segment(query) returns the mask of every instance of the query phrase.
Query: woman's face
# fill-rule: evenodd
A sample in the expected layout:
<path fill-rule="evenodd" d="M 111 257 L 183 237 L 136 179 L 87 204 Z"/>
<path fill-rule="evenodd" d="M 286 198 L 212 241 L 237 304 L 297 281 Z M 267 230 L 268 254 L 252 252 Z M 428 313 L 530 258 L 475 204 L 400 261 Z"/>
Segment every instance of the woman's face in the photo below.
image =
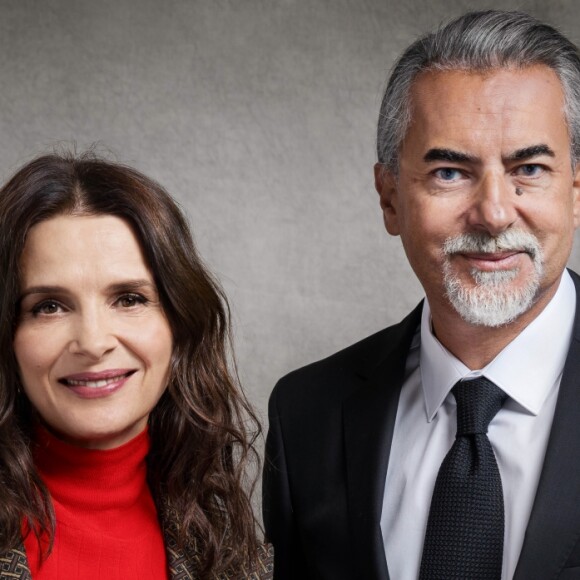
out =
<path fill-rule="evenodd" d="M 62 215 L 39 223 L 30 230 L 21 259 L 21 312 L 14 340 L 14 349 L 24 390 L 32 404 L 48 427 L 63 439 L 84 447 L 105 449 L 122 445 L 144 429 L 149 415 L 166 388 L 172 350 L 172 333 L 160 304 L 156 286 L 133 231 L 124 220 L 111 215 L 75 216 Z"/>

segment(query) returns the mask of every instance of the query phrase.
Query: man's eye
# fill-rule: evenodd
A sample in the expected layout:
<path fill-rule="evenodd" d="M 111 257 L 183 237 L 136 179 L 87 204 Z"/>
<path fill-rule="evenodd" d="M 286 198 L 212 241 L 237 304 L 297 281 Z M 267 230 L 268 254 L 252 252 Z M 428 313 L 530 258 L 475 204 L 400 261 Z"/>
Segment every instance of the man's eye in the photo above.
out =
<path fill-rule="evenodd" d="M 460 178 L 461 173 L 458 169 L 450 168 L 439 168 L 433 173 L 436 177 L 444 181 L 454 181 Z"/>
<path fill-rule="evenodd" d="M 61 305 L 57 302 L 53 300 L 46 300 L 36 305 L 32 310 L 32 314 L 35 316 L 40 315 L 50 315 L 59 313 L 62 309 Z"/>
<path fill-rule="evenodd" d="M 538 164 L 526 164 L 517 168 L 516 174 L 517 173 L 522 176 L 527 177 L 536 177 L 542 174 L 544 170 L 543 166 Z"/>
<path fill-rule="evenodd" d="M 146 303 L 147 299 L 142 295 L 138 294 L 130 293 L 132 294 L 125 294 L 119 297 L 115 303 L 123 308 L 131 308 Z"/>

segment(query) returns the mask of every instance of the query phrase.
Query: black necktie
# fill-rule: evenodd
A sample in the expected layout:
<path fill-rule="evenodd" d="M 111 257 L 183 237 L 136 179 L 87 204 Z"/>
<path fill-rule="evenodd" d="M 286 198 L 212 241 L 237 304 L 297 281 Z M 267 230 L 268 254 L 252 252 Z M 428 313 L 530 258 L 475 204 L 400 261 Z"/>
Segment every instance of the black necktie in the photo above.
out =
<path fill-rule="evenodd" d="M 457 383 L 452 390 L 457 402 L 457 433 L 455 441 L 442 463 L 435 484 L 429 515 L 420 571 L 420 580 L 501 580 L 504 531 L 504 511 L 502 483 L 495 456 L 487 434 L 488 425 L 499 410 L 507 397 L 495 384 L 483 377 Z"/>

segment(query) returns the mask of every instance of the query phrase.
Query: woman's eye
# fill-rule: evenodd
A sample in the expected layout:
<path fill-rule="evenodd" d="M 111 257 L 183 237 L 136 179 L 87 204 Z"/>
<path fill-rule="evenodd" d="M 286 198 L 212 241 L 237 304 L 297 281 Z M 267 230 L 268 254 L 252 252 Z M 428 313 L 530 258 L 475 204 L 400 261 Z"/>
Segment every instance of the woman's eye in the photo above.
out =
<path fill-rule="evenodd" d="M 144 304 L 148 301 L 145 297 L 139 294 L 135 294 L 131 293 L 132 294 L 127 294 L 120 296 L 115 303 L 123 308 L 130 308 L 134 307 L 138 305 Z"/>
<path fill-rule="evenodd" d="M 452 168 L 440 168 L 434 171 L 434 175 L 438 178 L 444 181 L 454 181 L 460 178 L 461 174 L 460 170 Z"/>
<path fill-rule="evenodd" d="M 34 316 L 41 315 L 51 315 L 59 313 L 62 309 L 61 305 L 57 302 L 53 300 L 47 300 L 38 304 L 32 309 L 32 313 Z"/>

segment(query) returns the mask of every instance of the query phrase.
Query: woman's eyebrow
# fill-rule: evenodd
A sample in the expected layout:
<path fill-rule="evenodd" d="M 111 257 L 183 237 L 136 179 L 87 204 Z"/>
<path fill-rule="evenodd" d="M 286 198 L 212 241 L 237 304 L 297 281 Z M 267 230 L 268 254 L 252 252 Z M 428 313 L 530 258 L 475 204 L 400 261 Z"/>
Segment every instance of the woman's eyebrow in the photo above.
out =
<path fill-rule="evenodd" d="M 20 300 L 31 294 L 61 294 L 67 292 L 66 288 L 61 286 L 43 285 L 29 287 L 23 290 L 20 296 Z"/>
<path fill-rule="evenodd" d="M 116 282 L 107 286 L 107 290 L 113 292 L 118 292 L 147 289 L 156 291 L 156 287 L 154 283 L 147 279 L 130 279 Z M 53 285 L 39 285 L 37 286 L 32 286 L 23 290 L 20 296 L 20 301 L 31 294 L 65 294 L 69 292 L 69 290 L 63 286 Z"/>
<path fill-rule="evenodd" d="M 112 292 L 120 292 L 135 291 L 139 290 L 148 289 L 153 291 L 157 291 L 156 285 L 150 280 L 146 279 L 139 279 L 133 280 L 129 280 L 116 282 L 108 286 L 107 289 Z"/>

